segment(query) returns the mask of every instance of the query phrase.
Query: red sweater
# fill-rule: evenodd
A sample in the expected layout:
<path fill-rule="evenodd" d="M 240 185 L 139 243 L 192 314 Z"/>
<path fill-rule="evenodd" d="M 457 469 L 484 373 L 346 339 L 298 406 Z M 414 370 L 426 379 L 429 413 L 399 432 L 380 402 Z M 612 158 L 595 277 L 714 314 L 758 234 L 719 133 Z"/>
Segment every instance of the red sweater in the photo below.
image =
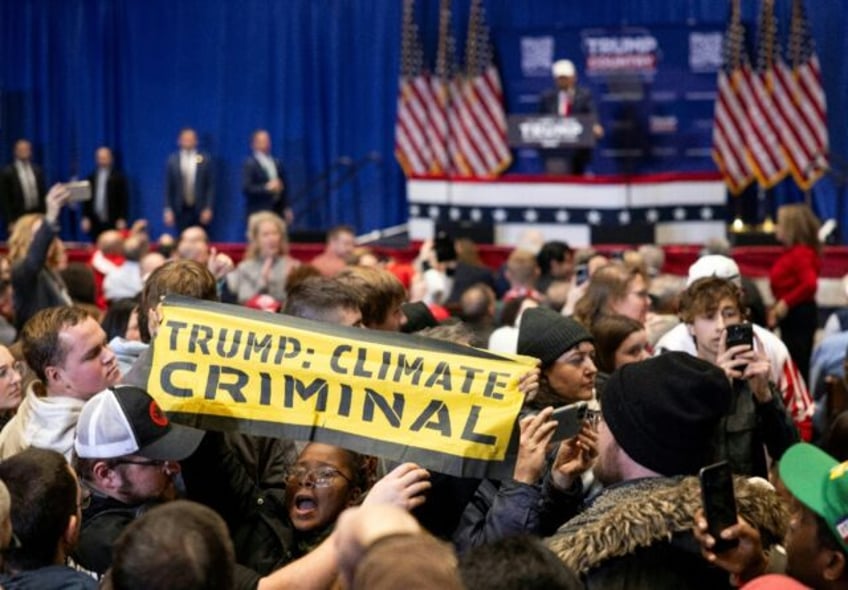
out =
<path fill-rule="evenodd" d="M 821 269 L 821 260 L 814 249 L 805 245 L 795 245 L 784 251 L 771 268 L 769 276 L 771 289 L 776 301 L 783 300 L 790 308 L 802 303 L 815 300 L 818 276 Z"/>

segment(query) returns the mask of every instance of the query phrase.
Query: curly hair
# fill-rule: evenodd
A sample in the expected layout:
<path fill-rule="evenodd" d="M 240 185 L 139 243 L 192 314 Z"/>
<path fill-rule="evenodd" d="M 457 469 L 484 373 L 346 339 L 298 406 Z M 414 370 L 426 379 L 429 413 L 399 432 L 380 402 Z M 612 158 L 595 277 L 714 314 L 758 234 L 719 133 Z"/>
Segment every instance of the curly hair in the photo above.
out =
<path fill-rule="evenodd" d="M 704 277 L 692 283 L 682 294 L 680 300 L 679 315 L 682 322 L 692 324 L 697 316 L 707 315 L 712 316 L 716 311 L 722 300 L 730 299 L 735 303 L 741 315 L 745 315 L 746 308 L 744 304 L 742 291 L 731 281 L 716 277 Z"/>

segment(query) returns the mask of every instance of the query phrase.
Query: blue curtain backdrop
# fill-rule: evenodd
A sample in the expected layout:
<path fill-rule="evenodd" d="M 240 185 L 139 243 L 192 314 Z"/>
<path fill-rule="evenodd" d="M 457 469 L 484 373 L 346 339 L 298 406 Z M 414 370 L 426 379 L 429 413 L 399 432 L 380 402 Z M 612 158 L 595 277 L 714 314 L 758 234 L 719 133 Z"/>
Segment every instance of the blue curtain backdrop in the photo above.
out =
<path fill-rule="evenodd" d="M 148 217 L 155 231 L 162 230 L 161 215 L 165 160 L 182 126 L 194 126 L 218 167 L 218 192 L 213 234 L 218 240 L 241 241 L 245 228 L 239 174 L 251 131 L 262 126 L 271 132 L 275 152 L 286 164 L 290 191 L 301 228 L 322 228 L 335 223 L 352 223 L 363 231 L 405 222 L 406 212 L 403 176 L 392 155 L 402 2 L 395 0 L 0 0 L 0 159 L 8 161 L 15 138 L 30 137 L 51 182 L 90 173 L 95 147 L 110 144 L 133 184 L 132 217 Z M 497 51 L 499 32 L 539 32 L 563 27 L 725 22 L 729 5 L 722 0 L 538 0 L 487 0 L 485 4 Z M 808 10 L 825 76 L 833 164 L 841 172 L 817 184 L 812 197 L 821 216 L 839 218 L 848 226 L 844 172 L 848 166 L 848 65 L 848 14 L 843 2 L 807 0 Z M 431 53 L 436 43 L 438 0 L 418 0 L 423 39 Z M 468 7 L 466 0 L 454 0 L 458 42 L 462 44 Z M 743 0 L 743 19 L 753 27 L 760 2 Z M 801 195 L 787 183 L 776 191 L 779 201 L 800 199 Z M 789 0 L 776 1 L 780 23 L 788 22 Z M 66 217 L 65 237 L 78 237 L 71 213 Z"/>

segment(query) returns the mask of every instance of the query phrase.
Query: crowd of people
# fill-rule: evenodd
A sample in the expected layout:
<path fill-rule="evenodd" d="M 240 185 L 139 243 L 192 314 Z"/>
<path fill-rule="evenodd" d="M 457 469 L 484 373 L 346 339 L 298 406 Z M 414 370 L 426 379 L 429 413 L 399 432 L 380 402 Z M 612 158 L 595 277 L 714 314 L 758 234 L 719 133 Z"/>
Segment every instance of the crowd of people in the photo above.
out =
<path fill-rule="evenodd" d="M 422 245 L 418 258 L 409 265 L 357 247 L 354 228 L 339 225 L 328 232 L 325 250 L 312 260 L 297 260 L 288 252 L 287 212 L 259 204 L 248 220 L 246 254 L 238 264 L 213 247 L 201 225 L 206 209 L 200 180 L 189 188 L 197 214 L 175 240 L 152 240 L 143 221 L 103 227 L 89 263 L 69 264 L 55 225 L 70 192 L 61 184 L 47 191 L 44 213 L 25 213 L 16 220 L 0 274 L 1 345 L 0 350 L 0 585 L 5 588 L 331 588 L 627 588 L 848 588 L 848 469 L 840 416 L 820 416 L 806 388 L 815 321 L 815 281 L 821 258 L 811 211 L 799 205 L 780 210 L 777 233 L 787 250 L 770 275 L 775 303 L 763 313 L 767 325 L 752 325 L 750 342 L 729 339 L 729 328 L 750 323 L 752 305 L 737 264 L 726 254 L 707 254 L 691 266 L 688 278 L 663 275 L 662 250 L 650 245 L 610 259 L 590 249 L 574 251 L 565 243 L 528 240 L 514 250 L 500 270 L 481 266 L 473 243 L 442 234 Z M 152 342 L 160 328 L 162 297 L 172 294 L 239 305 L 316 322 L 410 334 L 534 358 L 537 365 L 519 380 L 523 408 L 515 426 L 517 449 L 510 476 L 499 480 L 464 478 L 326 443 L 191 428 L 171 421 L 146 389 Z M 697 476 L 701 467 L 725 460 L 733 470 L 738 522 L 720 534 L 735 546 L 719 551 L 704 518 Z M 555 410 L 578 403 L 588 408 L 576 434 L 557 441 Z M 171 161 L 176 172 L 192 166 L 199 180 L 204 155 Z M 255 151 L 263 153 L 270 141 L 260 133 L 253 137 Z M 278 195 L 281 176 L 262 185 Z M 175 205 L 169 209 L 175 223 L 186 214 Z"/>

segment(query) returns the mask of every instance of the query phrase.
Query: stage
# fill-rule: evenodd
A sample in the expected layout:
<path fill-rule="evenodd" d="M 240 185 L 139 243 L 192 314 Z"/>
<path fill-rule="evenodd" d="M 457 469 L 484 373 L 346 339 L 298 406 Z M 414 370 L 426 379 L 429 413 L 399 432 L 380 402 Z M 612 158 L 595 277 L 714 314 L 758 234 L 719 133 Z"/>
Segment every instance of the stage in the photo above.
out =
<path fill-rule="evenodd" d="M 529 228 L 540 231 L 547 240 L 562 240 L 577 248 L 600 243 L 702 244 L 710 238 L 724 237 L 727 215 L 727 192 L 718 175 L 711 173 L 671 173 L 633 176 L 559 177 L 555 176 L 509 175 L 493 180 L 430 178 L 412 178 L 407 183 L 410 237 L 416 241 L 432 237 L 435 228 L 443 226 L 466 228 L 483 236 L 488 231 L 492 242 L 499 245 L 514 245 Z"/>

